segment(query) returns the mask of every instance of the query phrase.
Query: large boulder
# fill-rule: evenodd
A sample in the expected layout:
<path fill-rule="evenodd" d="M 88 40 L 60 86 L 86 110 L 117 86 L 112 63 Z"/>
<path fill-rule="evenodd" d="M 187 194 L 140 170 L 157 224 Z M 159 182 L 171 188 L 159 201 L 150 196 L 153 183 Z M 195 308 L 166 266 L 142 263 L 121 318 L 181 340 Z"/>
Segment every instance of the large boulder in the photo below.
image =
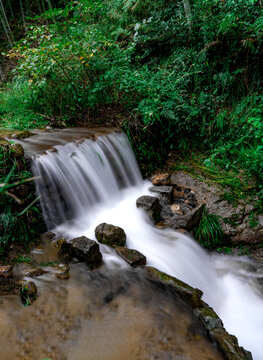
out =
<path fill-rule="evenodd" d="M 95 235 L 98 242 L 114 247 L 117 246 L 124 246 L 126 242 L 126 235 L 123 229 L 117 226 L 116 226 L 109 224 L 103 223 L 99 225 L 98 225 L 95 230 Z"/>
<path fill-rule="evenodd" d="M 75 238 L 68 242 L 64 239 L 61 239 L 58 247 L 60 248 L 59 255 L 66 255 L 70 258 L 76 258 L 80 261 L 84 262 L 92 269 L 96 268 L 101 264 L 102 260 L 102 255 L 100 251 L 99 246 L 96 241 L 89 239 L 84 236 Z"/>
<path fill-rule="evenodd" d="M 188 174 L 182 171 L 177 171 L 171 175 L 171 185 L 191 188 L 195 195 L 195 197 L 198 203 L 205 203 L 208 213 L 213 214 L 218 216 L 221 223 L 222 229 L 225 235 L 230 238 L 234 246 L 244 245 L 255 246 L 263 241 L 263 215 L 254 215 L 253 222 L 251 219 L 251 215 L 255 208 L 253 204 L 247 204 L 241 200 L 236 204 L 234 205 L 223 199 L 221 195 L 222 191 L 218 185 L 211 185 L 205 182 L 195 178 Z"/>
<path fill-rule="evenodd" d="M 120 256 L 130 265 L 134 267 L 138 266 L 142 266 L 146 264 L 146 258 L 143 254 L 136 250 L 122 247 L 118 247 L 117 246 L 116 251 L 118 254 Z"/>
<path fill-rule="evenodd" d="M 161 217 L 160 218 L 161 207 L 159 201 L 160 200 L 156 197 L 145 195 L 140 197 L 139 197 L 136 202 L 137 209 L 138 208 L 140 208 L 144 210 L 153 222 L 157 223 L 160 221 Z"/>
<path fill-rule="evenodd" d="M 151 267 L 147 267 L 145 268 L 146 272 L 146 275 L 152 279 L 154 279 L 157 281 L 163 282 L 168 285 L 174 288 L 180 297 L 192 307 L 195 308 L 202 306 L 203 302 L 202 302 L 201 298 L 203 294 L 201 290 L 194 288 L 193 288 L 189 285 L 178 279 L 160 271 L 155 268 Z"/>
<path fill-rule="evenodd" d="M 154 268 L 150 267 L 146 267 L 146 276 L 153 280 L 163 283 L 172 287 L 182 300 L 188 304 L 192 308 L 194 313 L 200 321 L 206 334 L 212 341 L 214 343 L 225 359 L 230 360 L 252 360 L 252 356 L 250 352 L 245 350 L 239 346 L 237 338 L 226 331 L 221 320 L 212 308 L 210 307 L 201 299 L 202 295 L 202 291 L 198 289 L 193 288 L 185 283 Z"/>

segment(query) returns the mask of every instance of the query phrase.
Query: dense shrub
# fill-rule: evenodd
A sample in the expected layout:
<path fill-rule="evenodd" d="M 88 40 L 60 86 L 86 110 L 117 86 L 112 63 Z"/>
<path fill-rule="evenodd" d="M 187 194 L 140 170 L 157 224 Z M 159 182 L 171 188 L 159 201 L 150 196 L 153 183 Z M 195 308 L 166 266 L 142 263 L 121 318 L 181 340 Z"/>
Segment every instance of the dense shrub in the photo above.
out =
<path fill-rule="evenodd" d="M 30 127 L 34 123 L 44 124 L 43 119 L 57 119 L 57 124 L 77 124 L 105 104 L 124 107 L 131 115 L 120 123 L 132 140 L 139 159 L 150 161 L 156 164 L 171 150 L 187 150 L 187 144 L 208 150 L 207 163 L 216 163 L 226 169 L 243 167 L 261 183 L 262 177 L 262 114 L 263 104 L 262 81 L 262 65 L 263 15 L 261 2 L 253 0 L 222 1 L 198 0 L 190 3 L 192 12 L 186 14 L 182 1 L 178 2 L 165 0 L 108 0 L 104 1 L 78 0 L 68 3 L 64 8 L 54 8 L 35 18 L 28 21 L 27 34 L 6 56 L 18 62 L 14 72 L 13 88 L 17 88 L 17 84 L 24 84 L 27 95 L 22 98 L 24 120 L 28 115 Z M 5 124 L 10 117 L 7 111 L 4 115 Z M 4 104 L 9 101 L 3 95 L 2 99 Z M 26 122 L 15 122 L 20 126 Z M 17 112 L 13 116 L 17 120 Z"/>

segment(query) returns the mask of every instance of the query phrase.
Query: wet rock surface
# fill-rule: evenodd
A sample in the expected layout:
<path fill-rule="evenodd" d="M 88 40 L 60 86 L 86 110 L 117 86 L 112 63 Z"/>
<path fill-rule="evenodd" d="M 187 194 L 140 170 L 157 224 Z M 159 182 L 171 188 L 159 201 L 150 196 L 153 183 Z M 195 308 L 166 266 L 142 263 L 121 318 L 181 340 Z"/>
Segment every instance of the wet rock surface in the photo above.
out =
<path fill-rule="evenodd" d="M 171 186 L 152 186 L 154 187 L 150 187 L 150 191 L 159 195 L 160 203 L 161 205 L 166 204 L 171 204 L 172 199 L 173 187 Z"/>
<path fill-rule="evenodd" d="M 123 229 L 117 226 L 109 224 L 103 223 L 99 225 L 98 225 L 95 230 L 95 234 L 96 238 L 99 242 L 112 247 L 119 246 L 124 246 L 126 242 L 126 235 Z"/>
<path fill-rule="evenodd" d="M 136 202 L 137 209 L 138 208 L 139 208 L 143 209 L 152 221 L 156 223 L 160 221 L 161 219 L 161 214 L 160 216 L 161 209 L 160 202 L 159 204 L 159 199 L 156 197 L 145 195 L 140 197 L 139 197 Z"/>
<path fill-rule="evenodd" d="M 49 272 L 41 268 L 37 268 L 39 269 L 34 269 L 27 272 L 26 275 L 26 276 L 34 278 L 41 276 Z"/>
<path fill-rule="evenodd" d="M 155 222 L 159 228 L 164 228 L 169 227 L 175 230 L 179 229 L 184 229 L 190 232 L 196 226 L 197 226 L 201 218 L 205 205 L 205 203 L 197 200 L 195 191 L 188 187 L 179 186 L 170 181 L 170 176 L 169 179 L 169 186 L 160 185 L 164 183 L 160 181 L 155 182 L 159 186 L 154 186 L 149 189 L 155 196 L 144 195 L 137 199 L 136 203 L 137 207 L 141 208 L 146 212 L 153 222 Z M 168 177 L 165 174 L 164 178 Z"/>
<path fill-rule="evenodd" d="M 197 179 L 182 171 L 177 171 L 172 174 L 171 179 L 171 184 L 178 187 L 190 188 L 194 193 L 195 199 L 200 203 L 204 203 L 209 213 L 219 216 L 223 231 L 231 240 L 234 246 L 243 245 L 257 245 L 261 243 L 263 239 L 263 215 L 257 215 L 254 224 L 252 224 L 250 216 L 254 208 L 254 204 L 247 204 L 241 200 L 236 207 L 220 197 L 222 192 L 217 186 L 208 184 L 203 181 Z"/>
<path fill-rule="evenodd" d="M 86 263 L 92 270 L 97 267 L 101 264 L 102 260 L 102 255 L 100 251 L 98 243 L 96 241 L 89 239 L 84 236 L 75 238 L 68 242 L 62 238 L 60 241 L 60 255 L 68 255 L 70 259 L 75 258 Z"/>
<path fill-rule="evenodd" d="M 151 278 L 155 279 L 164 283 L 174 288 L 177 292 L 181 298 L 194 308 L 201 306 L 203 302 L 202 302 L 201 298 L 203 294 L 201 290 L 193 288 L 187 284 L 178 279 L 168 275 L 167 274 L 162 272 L 155 268 L 151 267 L 146 267 L 146 274 Z"/>
<path fill-rule="evenodd" d="M 146 258 L 143 254 L 136 250 L 122 247 L 116 247 L 116 249 L 115 249 L 119 256 L 120 256 L 130 265 L 134 267 L 138 266 L 142 266 L 146 264 Z"/>
<path fill-rule="evenodd" d="M 231 360 L 252 360 L 252 356 L 250 352 L 245 350 L 239 346 L 237 338 L 226 331 L 221 320 L 212 308 L 208 306 L 205 302 L 201 300 L 202 292 L 198 289 L 193 288 L 187 284 L 156 269 L 148 266 L 145 270 L 147 274 L 151 278 L 171 286 L 178 293 L 182 300 L 188 303 L 194 311 L 195 314 L 202 324 L 207 335 L 216 345 L 218 349 L 223 355 L 224 359 Z"/>
<path fill-rule="evenodd" d="M 155 358 L 161 360 L 175 359 L 194 360 L 223 360 L 223 356 L 218 351 L 203 330 L 202 325 L 189 306 L 179 299 L 174 289 L 169 286 L 145 278 L 143 270 L 129 271 L 115 271 L 106 267 L 89 273 L 83 263 L 78 263 L 72 265 L 70 278 L 66 281 L 57 280 L 44 282 L 45 286 L 41 285 L 41 294 L 33 304 L 27 308 L 23 307 L 13 298 L 8 301 L 4 298 L 0 298 L 0 341 L 1 355 L 3 359 L 28 359 L 79 360 L 83 359 L 102 360 L 124 359 L 137 360 L 150 360 Z"/>

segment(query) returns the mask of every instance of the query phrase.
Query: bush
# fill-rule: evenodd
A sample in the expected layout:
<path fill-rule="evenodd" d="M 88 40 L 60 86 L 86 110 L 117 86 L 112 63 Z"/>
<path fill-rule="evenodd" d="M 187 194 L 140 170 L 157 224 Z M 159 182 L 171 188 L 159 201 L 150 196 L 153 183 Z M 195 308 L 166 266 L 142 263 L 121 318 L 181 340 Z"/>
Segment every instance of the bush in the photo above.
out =
<path fill-rule="evenodd" d="M 224 239 L 224 235 L 220 222 L 218 215 L 210 214 L 206 211 L 208 210 L 204 210 L 199 224 L 197 228 L 195 229 L 194 234 L 195 239 L 204 247 L 210 250 L 214 250 L 220 246 L 221 246 Z"/>

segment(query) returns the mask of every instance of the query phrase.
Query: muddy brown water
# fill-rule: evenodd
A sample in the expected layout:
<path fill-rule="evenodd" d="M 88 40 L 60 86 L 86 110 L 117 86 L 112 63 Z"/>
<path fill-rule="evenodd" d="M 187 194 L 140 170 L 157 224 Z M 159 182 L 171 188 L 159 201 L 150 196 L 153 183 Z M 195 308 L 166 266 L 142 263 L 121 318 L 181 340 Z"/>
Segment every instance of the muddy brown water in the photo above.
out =
<path fill-rule="evenodd" d="M 170 360 L 218 360 L 223 359 L 205 337 L 199 323 L 191 315 L 192 310 L 180 301 L 172 290 L 166 286 L 147 280 L 143 275 L 142 271 L 102 268 L 91 273 L 83 264 L 71 264 L 70 280 L 57 280 L 51 272 L 35 280 L 39 290 L 39 298 L 29 307 L 23 307 L 17 296 L 0 298 L 0 360 L 40 360 L 44 359 L 61 360 L 122 360 L 126 359 L 137 360 Z"/>
<path fill-rule="evenodd" d="M 1 135 L 6 139 L 13 141 L 22 145 L 27 155 L 32 156 L 39 154 L 41 154 L 57 145 L 64 145 L 70 142 L 74 142 L 75 141 L 80 142 L 88 138 L 95 139 L 100 135 L 105 135 L 119 130 L 116 128 L 106 128 L 102 127 L 94 128 L 89 128 L 78 127 L 74 128 L 59 129 L 43 130 L 38 130 L 40 129 L 30 130 L 30 132 L 34 135 L 21 140 L 13 138 L 9 131 Z"/>

